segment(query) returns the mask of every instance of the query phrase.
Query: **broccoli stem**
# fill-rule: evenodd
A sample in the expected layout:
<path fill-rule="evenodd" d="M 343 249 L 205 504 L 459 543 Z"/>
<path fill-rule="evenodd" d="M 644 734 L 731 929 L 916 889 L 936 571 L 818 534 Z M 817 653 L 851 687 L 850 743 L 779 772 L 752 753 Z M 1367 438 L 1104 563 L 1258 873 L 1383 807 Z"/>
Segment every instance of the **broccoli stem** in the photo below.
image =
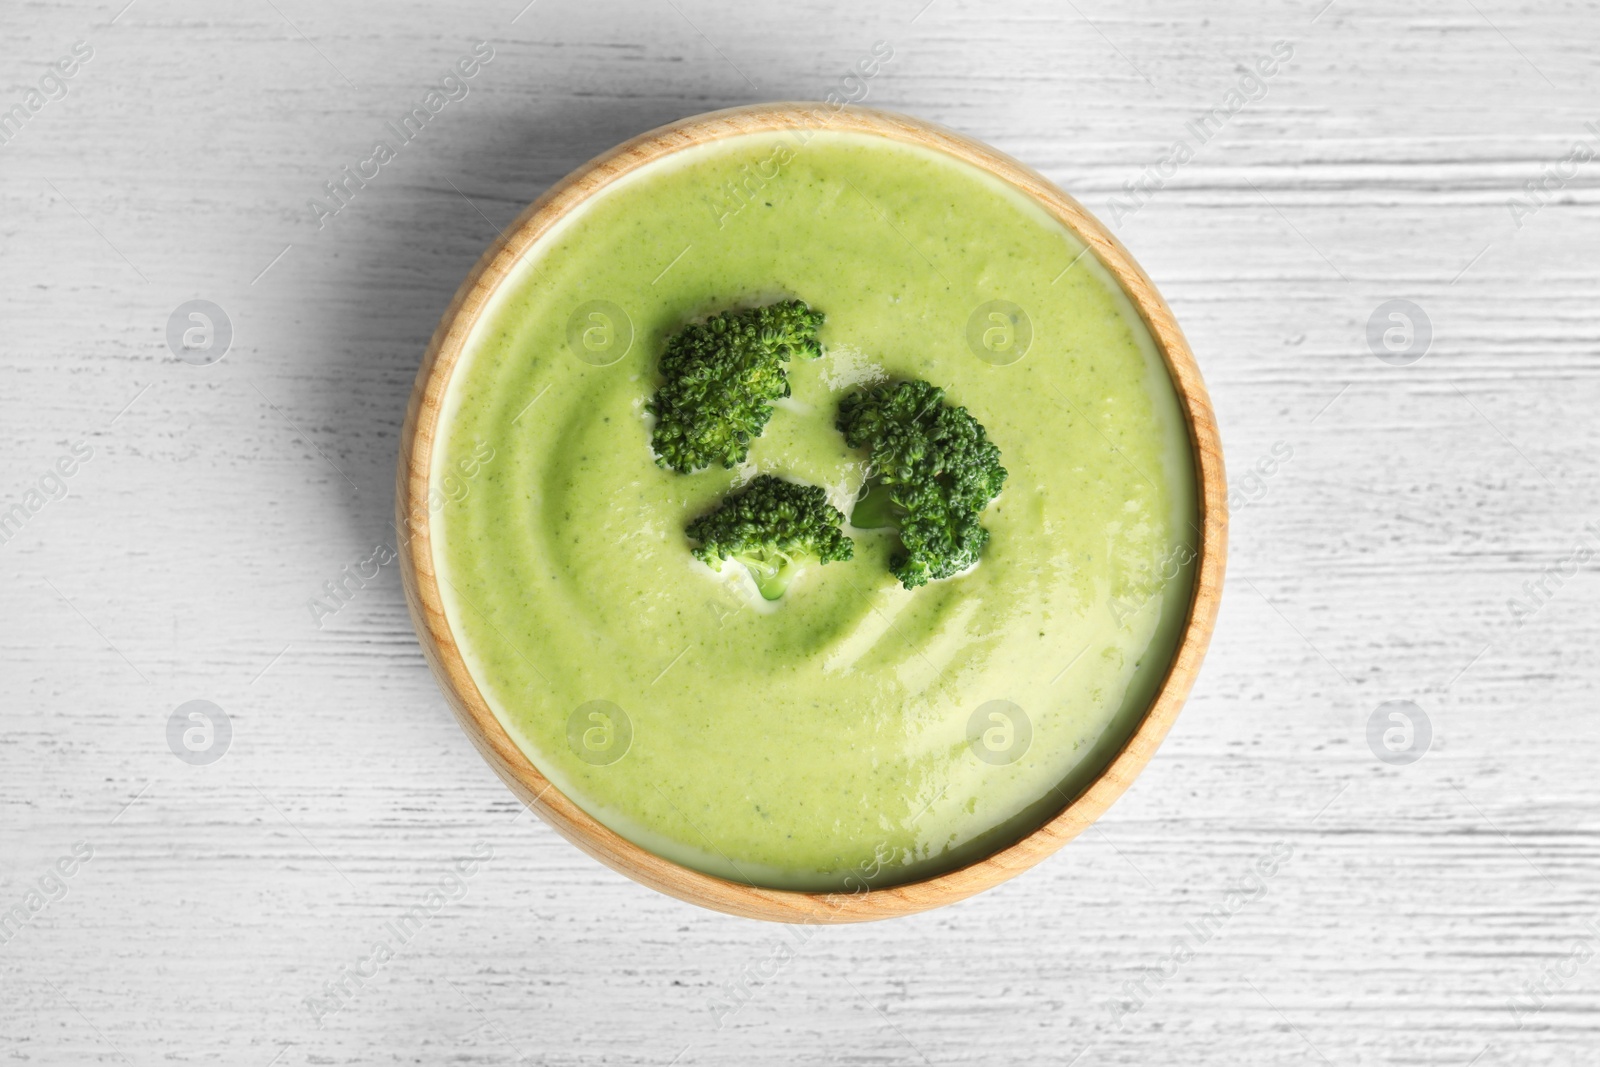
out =
<path fill-rule="evenodd" d="M 989 535 L 980 522 L 981 514 L 1000 492 L 1006 478 L 998 448 L 988 440 L 986 430 L 965 408 L 946 403 L 943 390 L 923 380 L 874 385 L 843 398 L 836 423 L 851 448 L 869 448 L 870 490 L 857 502 L 850 523 L 861 529 L 892 527 L 899 533 L 900 550 L 890 561 L 890 569 L 908 591 L 933 580 L 955 576 L 978 562 Z"/>
<path fill-rule="evenodd" d="M 782 598 L 798 570 L 792 558 L 780 552 L 757 554 L 739 554 L 732 557 L 747 568 L 764 600 L 773 601 Z"/>
<path fill-rule="evenodd" d="M 893 503 L 891 487 L 885 484 L 879 484 L 871 487 L 857 502 L 850 518 L 851 526 L 860 529 L 897 528 L 900 509 Z"/>
<path fill-rule="evenodd" d="M 746 568 L 765 600 L 781 599 L 793 579 L 812 562 L 824 564 L 853 558 L 853 543 L 839 531 L 844 516 L 828 503 L 824 488 L 788 482 L 765 473 L 724 500 L 716 510 L 691 522 L 685 531 L 691 539 L 702 542 L 691 551 L 700 560 L 719 572 L 723 561 L 731 558 Z"/>

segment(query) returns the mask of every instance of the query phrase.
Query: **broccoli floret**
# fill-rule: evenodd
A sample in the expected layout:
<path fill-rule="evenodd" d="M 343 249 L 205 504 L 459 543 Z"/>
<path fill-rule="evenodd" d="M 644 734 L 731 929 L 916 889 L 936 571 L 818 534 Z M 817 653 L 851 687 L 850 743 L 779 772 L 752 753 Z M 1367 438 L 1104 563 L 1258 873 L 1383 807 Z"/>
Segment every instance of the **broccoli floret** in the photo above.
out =
<path fill-rule="evenodd" d="M 687 528 L 688 536 L 702 543 L 692 550 L 696 557 L 719 571 L 724 559 L 732 559 L 747 567 L 763 597 L 770 601 L 782 597 L 790 582 L 807 561 L 814 559 L 824 564 L 853 558 L 853 542 L 839 530 L 844 516 L 828 503 L 823 488 L 788 482 L 769 475 L 760 475 L 743 490 L 725 499 L 718 509 L 692 522 Z"/>
<path fill-rule="evenodd" d="M 837 426 L 851 447 L 870 449 L 867 490 L 852 511 L 851 525 L 864 529 L 892 527 L 898 530 L 902 549 L 891 559 L 891 570 L 907 590 L 961 572 L 978 561 L 990 534 L 978 521 L 982 511 L 1000 492 L 1008 472 L 1000 464 L 1000 451 L 987 437 L 985 430 L 965 408 L 944 403 L 944 391 L 922 380 L 872 386 L 849 395 L 840 404 Z"/>
<path fill-rule="evenodd" d="M 746 458 L 751 440 L 760 436 L 772 412 L 772 401 L 789 396 L 789 384 L 782 365 L 792 357 L 815 358 L 822 353 L 816 334 L 825 317 L 797 299 L 757 308 L 720 313 L 701 324 L 690 325 L 669 341 L 658 366 L 665 382 L 646 406 L 656 419 L 651 442 L 659 465 L 686 474 L 717 462 L 729 469 Z"/>

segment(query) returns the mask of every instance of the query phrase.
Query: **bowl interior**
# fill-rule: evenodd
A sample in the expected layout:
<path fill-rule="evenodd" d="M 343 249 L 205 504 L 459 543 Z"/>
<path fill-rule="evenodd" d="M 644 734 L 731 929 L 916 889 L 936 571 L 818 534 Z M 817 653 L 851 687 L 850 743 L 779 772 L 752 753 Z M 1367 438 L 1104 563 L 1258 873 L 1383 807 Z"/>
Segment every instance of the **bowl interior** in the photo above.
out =
<path fill-rule="evenodd" d="M 1206 394 L 1191 354 L 1167 306 L 1131 258 L 1092 216 L 1038 175 L 988 148 L 918 120 L 862 109 L 812 104 L 778 104 L 734 109 L 691 118 L 640 136 L 582 167 L 535 202 L 482 257 L 448 309 L 423 361 L 403 431 L 397 490 L 397 525 L 403 535 L 402 573 L 422 646 L 452 707 L 476 746 L 514 792 L 567 838 L 601 861 L 651 887 L 703 906 L 756 918 L 810 922 L 856 921 L 922 911 L 987 888 L 1035 864 L 1077 834 L 1110 805 L 1147 761 L 1171 724 L 1192 683 L 1210 635 L 1220 594 L 1226 523 L 1220 443 Z M 845 892 L 813 893 L 771 889 L 716 878 L 652 854 L 606 828 L 551 784 L 508 735 L 472 679 L 446 617 L 433 557 L 429 476 L 445 393 L 472 329 L 522 257 L 569 212 L 619 178 L 685 148 L 745 133 L 819 128 L 868 133 L 942 151 L 985 169 L 1029 195 L 1080 238 L 1126 293 L 1166 362 L 1188 429 L 1195 470 L 1198 536 L 1191 602 L 1178 646 L 1152 703 L 1129 737 L 1085 789 L 1030 834 L 965 867 L 922 880 L 879 889 L 861 885 Z"/>

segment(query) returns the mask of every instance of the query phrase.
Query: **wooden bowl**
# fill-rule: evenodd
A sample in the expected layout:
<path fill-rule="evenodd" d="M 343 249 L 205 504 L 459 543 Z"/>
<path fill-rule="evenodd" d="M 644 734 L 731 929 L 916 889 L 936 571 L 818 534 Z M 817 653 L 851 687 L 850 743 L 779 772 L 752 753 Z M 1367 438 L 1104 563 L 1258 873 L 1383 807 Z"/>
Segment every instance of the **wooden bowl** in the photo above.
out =
<path fill-rule="evenodd" d="M 688 118 L 640 135 L 580 167 L 537 199 L 480 258 L 444 314 L 422 362 L 404 421 L 397 480 L 397 523 L 404 588 L 423 650 L 469 738 L 513 792 L 566 838 L 604 864 L 654 889 L 708 908 L 759 919 L 808 923 L 843 923 L 906 915 L 960 900 L 1019 874 L 1059 849 L 1099 817 L 1142 770 L 1171 726 L 1193 683 L 1213 630 L 1223 583 L 1227 522 L 1224 466 L 1214 415 L 1195 360 L 1167 304 L 1124 247 L 1084 208 L 1032 170 L 978 142 L 915 118 L 861 108 L 798 103 L 773 103 L 734 108 Z M 1199 539 L 1193 595 L 1184 631 L 1164 681 L 1131 738 L 1086 790 L 1031 834 L 971 865 L 916 882 L 852 892 L 820 893 L 777 890 L 733 882 L 699 872 L 645 851 L 598 822 L 548 781 L 505 731 L 471 678 L 446 619 L 436 578 L 429 524 L 430 459 L 445 392 L 473 326 L 516 263 L 559 218 L 618 178 L 680 149 L 738 134 L 822 128 L 874 134 L 938 150 L 982 168 L 1029 194 L 1086 244 L 1123 286 L 1165 359 L 1187 420 L 1196 468 Z"/>

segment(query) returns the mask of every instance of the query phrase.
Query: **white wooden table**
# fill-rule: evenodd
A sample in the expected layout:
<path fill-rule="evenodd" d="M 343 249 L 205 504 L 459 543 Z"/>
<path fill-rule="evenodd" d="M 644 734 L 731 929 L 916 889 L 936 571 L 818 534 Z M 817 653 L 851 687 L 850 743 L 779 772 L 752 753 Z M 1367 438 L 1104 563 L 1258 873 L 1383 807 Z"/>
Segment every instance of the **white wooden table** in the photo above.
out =
<path fill-rule="evenodd" d="M 1344 0 L 1244 5 L 958 0 L 752 4 L 704 0 L 313 3 L 308 0 L 35 2 L 0 12 L 0 110 L 21 106 L 0 149 L 0 510 L 23 507 L 0 546 L 0 909 L 23 908 L 0 945 L 0 1061 L 26 1063 L 1071 1064 L 1567 1064 L 1592 1061 L 1600 1027 L 1600 811 L 1596 581 L 1600 372 L 1600 175 L 1596 5 Z M 662 121 L 735 103 L 856 92 L 844 77 L 878 40 L 894 48 L 865 99 L 953 126 L 1028 161 L 1103 215 L 1158 281 L 1189 333 L 1212 388 L 1236 485 L 1229 588 L 1212 652 L 1190 705 L 1152 766 L 1099 826 L 1038 870 L 970 902 L 906 921 L 791 933 L 679 905 L 600 868 L 524 813 L 465 742 L 419 655 L 392 565 L 317 628 L 306 603 L 388 539 L 398 424 L 423 346 L 452 291 L 493 233 L 546 185 L 596 152 Z M 494 54 L 322 229 L 310 204 L 482 40 Z M 168 317 L 196 298 L 222 307 L 233 334 L 225 359 L 193 366 L 168 349 Z M 1368 321 L 1388 300 L 1412 301 L 1432 327 L 1422 356 L 1401 366 L 1376 356 Z M 231 731 L 220 759 L 184 761 L 169 744 L 169 718 L 194 699 L 221 707 Z M 1419 761 L 1395 763 L 1405 730 L 1369 745 L 1369 721 L 1390 700 L 1420 707 L 1432 734 Z M 1293 50 L 1270 76 L 1249 73 L 1278 41 Z M 400 939 L 389 924 L 417 905 L 436 909 Z M 447 871 L 474 850 L 493 853 L 457 885 Z M 364 963 L 386 936 L 398 949 L 381 967 Z"/>

